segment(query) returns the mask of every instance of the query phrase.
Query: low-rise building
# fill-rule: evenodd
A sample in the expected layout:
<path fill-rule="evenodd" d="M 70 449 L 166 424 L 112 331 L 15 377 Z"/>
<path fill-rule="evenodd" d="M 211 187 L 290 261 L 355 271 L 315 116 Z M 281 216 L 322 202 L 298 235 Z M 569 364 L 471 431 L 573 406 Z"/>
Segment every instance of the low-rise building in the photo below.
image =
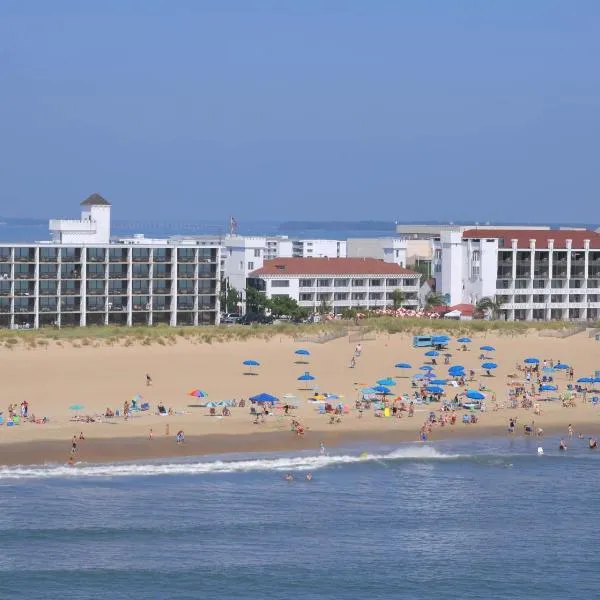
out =
<path fill-rule="evenodd" d="M 434 274 L 436 281 L 436 291 L 448 299 L 448 304 L 475 304 L 484 297 L 496 298 L 499 305 L 499 317 L 508 320 L 597 320 L 600 316 L 600 233 L 581 229 L 468 229 L 447 227 L 434 242 Z"/>
<path fill-rule="evenodd" d="M 250 284 L 265 293 L 268 299 L 277 296 L 288 296 L 297 301 L 300 306 L 315 311 L 325 303 L 336 314 L 348 308 L 360 309 L 378 309 L 393 305 L 394 291 L 401 290 L 404 299 L 403 304 L 408 307 L 417 307 L 421 275 L 397 264 L 371 258 L 281 258 L 263 262 L 263 267 L 251 273 Z"/>
<path fill-rule="evenodd" d="M 349 238 L 347 241 L 347 257 L 352 258 L 375 258 L 383 260 L 386 262 L 395 263 L 402 267 L 407 266 L 407 243 L 406 239 L 399 237 L 387 237 L 383 238 Z"/>
<path fill-rule="evenodd" d="M 292 243 L 292 256 L 299 258 L 323 258 L 327 257 L 332 258 L 341 258 L 346 257 L 346 241 L 342 240 L 322 239 L 294 239 Z"/>

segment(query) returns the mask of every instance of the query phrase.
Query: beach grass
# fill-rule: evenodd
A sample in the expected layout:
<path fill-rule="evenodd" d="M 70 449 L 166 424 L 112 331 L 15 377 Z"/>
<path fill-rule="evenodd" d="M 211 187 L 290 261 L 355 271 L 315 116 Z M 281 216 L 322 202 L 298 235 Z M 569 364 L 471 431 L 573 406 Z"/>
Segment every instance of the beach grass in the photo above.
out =
<path fill-rule="evenodd" d="M 127 327 L 111 326 L 100 326 L 61 328 L 45 328 L 34 330 L 0 330 L 0 346 L 9 349 L 23 345 L 29 348 L 45 348 L 51 344 L 60 345 L 68 343 L 76 347 L 97 347 L 101 345 L 148 346 L 155 345 L 174 345 L 180 338 L 196 343 L 221 343 L 229 341 L 257 338 L 269 339 L 275 336 L 283 336 L 316 341 L 320 337 L 322 342 L 329 337 L 334 338 L 354 332 L 361 332 L 389 334 L 425 334 L 429 332 L 446 333 L 452 336 L 491 332 L 507 335 L 521 335 L 533 330 L 562 332 L 575 331 L 584 327 L 599 327 L 599 323 L 584 325 L 567 321 L 553 321 L 535 322 L 480 320 L 464 321 L 410 318 L 374 317 L 361 320 L 358 325 L 351 321 L 334 321 L 311 324 L 278 323 L 269 325 L 198 327 L 142 326 Z"/>

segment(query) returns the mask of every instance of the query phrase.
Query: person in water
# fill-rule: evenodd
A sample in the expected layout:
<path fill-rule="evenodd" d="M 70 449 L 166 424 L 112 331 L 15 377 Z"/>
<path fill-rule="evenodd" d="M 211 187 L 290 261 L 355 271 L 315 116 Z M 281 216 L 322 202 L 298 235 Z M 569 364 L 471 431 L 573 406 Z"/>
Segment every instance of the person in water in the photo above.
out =
<path fill-rule="evenodd" d="M 597 447 L 597 442 L 595 438 L 590 438 L 589 441 L 589 448 L 592 449 L 596 449 Z"/>
<path fill-rule="evenodd" d="M 563 439 L 561 439 L 559 445 L 559 449 L 560 451 L 564 451 L 568 448 L 567 447 Z"/>
<path fill-rule="evenodd" d="M 307 481 L 311 481 L 312 479 L 312 473 L 308 472 L 310 473 L 307 473 L 306 478 Z"/>
<path fill-rule="evenodd" d="M 284 478 L 287 481 L 294 481 L 294 477 L 291 473 L 287 473 Z"/>

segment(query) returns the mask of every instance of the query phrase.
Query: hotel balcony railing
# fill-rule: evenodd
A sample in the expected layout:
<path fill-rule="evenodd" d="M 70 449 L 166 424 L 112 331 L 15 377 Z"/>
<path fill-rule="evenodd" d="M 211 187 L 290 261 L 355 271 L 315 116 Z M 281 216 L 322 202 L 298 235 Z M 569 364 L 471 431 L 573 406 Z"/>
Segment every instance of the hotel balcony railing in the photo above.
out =
<path fill-rule="evenodd" d="M 105 306 L 104 304 L 98 305 L 88 304 L 86 307 L 86 311 L 91 312 L 104 312 L 105 310 Z"/>
<path fill-rule="evenodd" d="M 150 273 L 148 272 L 143 273 L 141 272 L 133 272 L 132 275 L 132 279 L 149 279 L 150 277 Z"/>
<path fill-rule="evenodd" d="M 44 272 L 46 273 L 40 273 L 39 278 L 48 280 L 51 279 L 56 279 L 58 275 L 58 271 L 54 273 L 50 273 Z"/>
<path fill-rule="evenodd" d="M 11 308 L 6 306 L 0 306 L 0 313 L 9 313 L 11 312 Z"/>
<path fill-rule="evenodd" d="M 106 293 L 104 289 L 88 289 L 86 293 L 87 295 L 94 296 L 101 296 L 106 294 L 104 293 Z"/>
<path fill-rule="evenodd" d="M 150 256 L 148 255 L 146 256 L 133 256 L 132 258 L 132 262 L 138 263 L 149 262 L 150 260 Z"/>
<path fill-rule="evenodd" d="M 43 263 L 54 263 L 58 262 L 58 257 L 56 256 L 40 256 L 39 261 Z"/>
<path fill-rule="evenodd" d="M 34 295 L 34 290 L 15 290 L 14 295 L 17 296 L 30 296 Z"/>
<path fill-rule="evenodd" d="M 177 279 L 192 279 L 194 278 L 194 274 L 192 273 L 179 273 L 177 277 L 179 278 Z"/>
<path fill-rule="evenodd" d="M 154 304 L 152 308 L 152 310 L 159 311 L 170 311 L 170 305 L 164 304 Z"/>
<path fill-rule="evenodd" d="M 153 288 L 152 293 L 155 295 L 170 295 L 171 293 L 171 289 L 169 288 Z"/>
<path fill-rule="evenodd" d="M 11 291 L 9 290 L 2 289 L 1 291 L 0 289 L 0 296 L 9 296 L 11 295 Z"/>
<path fill-rule="evenodd" d="M 103 279 L 106 277 L 105 273 L 97 272 L 87 272 L 86 276 L 88 280 L 89 279 L 93 279 L 96 280 Z"/>
<path fill-rule="evenodd" d="M 0 262 L 9 262 L 10 260 L 10 256 L 5 255 L 1 255 L 0 258 Z"/>
<path fill-rule="evenodd" d="M 126 304 L 122 304 L 110 303 L 109 301 L 108 306 L 108 311 L 111 312 L 127 312 L 128 310 L 128 305 Z"/>
<path fill-rule="evenodd" d="M 89 263 L 104 263 L 105 261 L 105 257 L 103 256 L 88 256 L 87 261 Z"/>
<path fill-rule="evenodd" d="M 65 289 L 61 290 L 61 295 L 66 296 L 75 296 L 80 295 L 80 290 L 78 289 Z"/>
<path fill-rule="evenodd" d="M 35 256 L 16 256 L 15 255 L 14 262 L 19 263 L 28 263 L 35 262 Z"/>
<path fill-rule="evenodd" d="M 125 263 L 127 262 L 127 258 L 126 254 L 124 255 L 115 256 L 111 255 L 109 257 L 109 262 L 112 263 Z"/>
<path fill-rule="evenodd" d="M 127 273 L 123 273 L 119 272 L 120 273 L 109 273 L 108 278 L 111 279 L 125 279 L 128 277 Z"/>
<path fill-rule="evenodd" d="M 60 309 L 63 312 L 77 312 L 81 309 L 80 308 L 79 304 L 62 304 L 61 302 Z"/>
<path fill-rule="evenodd" d="M 178 256 L 177 261 L 177 262 L 182 263 L 190 263 L 195 261 L 195 257 L 193 256 Z"/>
<path fill-rule="evenodd" d="M 33 272 L 29 273 L 15 273 L 15 279 L 35 279 L 35 273 Z"/>
<path fill-rule="evenodd" d="M 194 288 L 182 288 L 177 290 L 177 294 L 187 296 L 196 294 Z"/>
<path fill-rule="evenodd" d="M 217 277 L 216 273 L 210 274 L 199 273 L 198 275 L 198 279 L 214 279 Z"/>
<path fill-rule="evenodd" d="M 40 289 L 39 291 L 39 295 L 42 296 L 54 296 L 58 294 L 58 288 L 53 288 L 55 289 Z"/>
<path fill-rule="evenodd" d="M 134 304 L 132 308 L 133 311 L 142 312 L 150 311 L 151 307 L 149 303 L 145 304 Z"/>
<path fill-rule="evenodd" d="M 57 305 L 49 306 L 51 305 L 44 305 L 39 307 L 39 311 L 42 312 L 56 312 L 57 310 Z"/>

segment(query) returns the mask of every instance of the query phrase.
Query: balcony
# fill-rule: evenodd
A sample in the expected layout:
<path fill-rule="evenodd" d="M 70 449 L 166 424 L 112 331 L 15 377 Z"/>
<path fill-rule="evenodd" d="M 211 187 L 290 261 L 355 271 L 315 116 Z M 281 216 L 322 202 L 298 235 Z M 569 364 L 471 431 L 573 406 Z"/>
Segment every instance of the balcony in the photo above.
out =
<path fill-rule="evenodd" d="M 103 272 L 99 272 L 96 271 L 92 272 L 87 272 L 86 277 L 87 279 L 98 280 L 106 278 L 105 277 L 105 273 Z"/>
<path fill-rule="evenodd" d="M 132 262 L 137 263 L 145 263 L 150 261 L 150 256 L 149 251 L 148 253 L 142 254 L 133 254 L 132 257 Z"/>
<path fill-rule="evenodd" d="M 185 256 L 178 256 L 178 263 L 191 263 L 195 261 L 195 257 L 193 256 L 183 255 Z"/>
<path fill-rule="evenodd" d="M 7 262 L 9 262 L 11 257 L 10 258 L 10 254 L 4 254 L 0 255 L 0 263 Z"/>
<path fill-rule="evenodd" d="M 127 254 L 127 250 L 120 250 L 116 251 L 111 249 L 109 252 L 109 263 L 127 263 L 128 261 Z"/>
<path fill-rule="evenodd" d="M 105 304 L 104 302 L 100 303 L 88 302 L 86 305 L 86 311 L 89 312 L 104 312 L 105 310 Z"/>
<path fill-rule="evenodd" d="M 35 271 L 31 270 L 33 271 L 27 272 L 15 272 L 14 278 L 16 279 L 23 280 L 34 280 L 35 278 Z"/>
<path fill-rule="evenodd" d="M 79 302 L 74 303 L 62 302 L 61 302 L 60 306 L 61 312 L 77 312 L 80 310 L 80 306 Z"/>

